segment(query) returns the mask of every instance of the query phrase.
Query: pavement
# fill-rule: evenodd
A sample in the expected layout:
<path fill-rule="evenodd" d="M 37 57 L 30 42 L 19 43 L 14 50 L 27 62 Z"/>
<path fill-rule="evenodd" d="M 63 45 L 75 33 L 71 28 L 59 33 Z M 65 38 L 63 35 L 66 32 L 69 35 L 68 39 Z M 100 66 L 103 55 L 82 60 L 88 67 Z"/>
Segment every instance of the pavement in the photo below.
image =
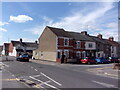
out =
<path fill-rule="evenodd" d="M 6 87 L 6 85 L 7 85 L 11 87 L 23 87 L 28 86 L 28 88 L 42 88 L 44 89 L 49 88 L 53 88 L 59 90 L 61 90 L 61 88 L 101 88 L 106 90 L 107 87 L 107 89 L 111 88 L 112 89 L 119 88 L 118 83 L 118 79 L 114 78 L 107 77 L 103 77 L 99 75 L 93 74 L 93 72 L 86 71 L 89 69 L 92 69 L 104 67 L 111 67 L 112 64 L 105 64 L 95 65 L 71 64 L 61 64 L 54 62 L 50 62 L 42 60 L 43 61 L 31 60 L 29 61 L 31 62 L 21 62 L 17 61 L 14 59 L 10 60 L 12 61 L 5 61 L 3 62 L 4 66 L 4 73 L 2 73 L 5 78 L 2 78 L 4 84 L 1 86 Z M 7 80 L 9 81 L 6 81 Z"/>
<path fill-rule="evenodd" d="M 92 65 L 85 65 L 83 66 L 88 66 L 89 68 L 88 70 L 87 68 L 87 71 L 92 72 L 94 74 L 101 75 L 106 77 L 107 76 L 108 77 L 119 78 L 120 76 L 119 77 L 120 71 L 120 70 L 114 69 L 113 70 L 114 64 L 109 64 L 112 66 L 107 66 L 105 63 L 104 66 L 102 64 L 101 67 L 98 68 L 97 66 L 99 66 L 100 64 L 99 65 L 95 65 L 91 66 Z M 41 64 L 52 65 L 61 66 L 59 65 L 64 66 L 81 66 L 81 64 L 72 64 L 68 63 L 64 64 L 61 64 L 57 62 L 55 62 L 44 60 L 36 60 L 30 59 L 30 61 L 36 63 Z M 97 67 L 92 68 L 89 67 L 93 67 L 94 66 L 95 66 Z"/>
<path fill-rule="evenodd" d="M 104 68 L 100 68 L 88 69 L 88 71 L 98 75 L 101 75 L 106 77 L 117 78 L 117 79 L 120 78 L 119 73 L 120 75 L 120 70 L 114 69 L 112 68 L 114 67 L 102 67 Z"/>
<path fill-rule="evenodd" d="M 25 85 L 18 81 L 20 80 L 18 78 L 17 79 L 15 75 L 10 72 L 10 71 L 5 69 L 5 67 L 9 68 L 9 65 L 8 65 L 3 62 L 9 62 L 10 64 L 10 62 L 15 60 L 15 56 L 13 59 L 13 57 L 9 57 L 8 61 L 7 59 L 6 61 L 6 56 L 2 57 L 0 57 L 0 90 L 3 90 L 4 88 L 4 90 L 12 88 L 10 89 L 14 88 L 18 89 L 16 88 L 27 88 L 29 87 Z"/>

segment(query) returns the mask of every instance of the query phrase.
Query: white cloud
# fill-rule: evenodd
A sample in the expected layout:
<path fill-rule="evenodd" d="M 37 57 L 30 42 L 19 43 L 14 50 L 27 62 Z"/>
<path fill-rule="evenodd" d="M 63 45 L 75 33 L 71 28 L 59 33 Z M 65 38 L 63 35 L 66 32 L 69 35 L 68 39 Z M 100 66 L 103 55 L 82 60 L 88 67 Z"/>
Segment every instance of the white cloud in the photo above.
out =
<path fill-rule="evenodd" d="M 108 11 L 113 8 L 113 3 L 103 3 L 102 7 L 97 10 L 92 12 L 83 18 L 83 23 L 87 23 L 91 21 L 93 21 L 102 16 Z"/>
<path fill-rule="evenodd" d="M 28 21 L 32 21 L 33 19 L 30 17 L 26 15 L 19 15 L 17 16 L 10 16 L 10 21 L 12 21 L 16 23 L 23 23 Z"/>
<path fill-rule="evenodd" d="M 53 20 L 45 16 L 44 15 L 43 19 L 46 23 L 51 24 L 53 23 Z"/>
<path fill-rule="evenodd" d="M 113 23 L 108 23 L 106 26 L 106 27 L 111 28 L 117 28 L 118 27 L 118 23 L 112 22 Z"/>
<path fill-rule="evenodd" d="M 110 23 L 105 26 L 100 23 L 97 22 L 101 20 L 100 19 L 101 17 L 105 17 L 104 15 L 110 10 L 114 7 L 113 4 L 113 2 L 108 2 L 106 3 L 100 3 L 100 6 L 96 8 L 96 9 L 91 12 L 86 13 L 88 14 L 83 14 L 83 13 L 79 11 L 75 13 L 75 12 L 71 14 L 68 16 L 61 18 L 60 21 L 54 22 L 53 21 L 53 20 L 47 17 L 45 17 L 43 18 L 45 22 L 40 26 L 37 26 L 27 30 L 25 31 L 29 31 L 33 33 L 34 34 L 40 35 L 46 25 L 60 28 L 64 28 L 65 30 L 70 31 L 80 32 L 84 30 L 88 31 L 88 33 L 92 34 L 90 35 L 95 35 L 95 36 L 99 33 L 103 34 L 103 38 L 105 35 L 105 38 L 108 38 L 110 36 L 114 36 L 116 41 L 117 39 L 117 30 L 119 29 L 115 28 L 116 26 L 116 24 L 114 22 Z M 100 22 L 107 23 L 106 21 L 102 21 Z M 106 27 L 109 29 L 104 29 Z M 86 26 L 89 25 L 89 27 Z"/>
<path fill-rule="evenodd" d="M 0 27 L 0 31 L 7 32 L 7 30 L 3 28 Z"/>
<path fill-rule="evenodd" d="M 45 27 L 46 25 L 43 24 L 42 26 L 39 26 L 27 29 L 28 30 L 23 30 L 25 31 L 32 32 L 30 33 L 40 35 Z"/>
<path fill-rule="evenodd" d="M 7 22 L 1 22 L 0 20 L 0 26 L 3 26 L 10 23 Z"/>

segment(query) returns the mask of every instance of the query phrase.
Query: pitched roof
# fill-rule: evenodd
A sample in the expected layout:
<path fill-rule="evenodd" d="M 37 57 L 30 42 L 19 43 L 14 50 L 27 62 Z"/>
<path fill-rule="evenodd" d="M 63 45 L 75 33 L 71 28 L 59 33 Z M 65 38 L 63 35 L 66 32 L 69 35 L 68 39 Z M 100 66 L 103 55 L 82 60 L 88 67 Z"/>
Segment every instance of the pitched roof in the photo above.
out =
<path fill-rule="evenodd" d="M 71 38 L 78 40 L 85 41 L 91 41 L 98 42 L 103 44 L 116 45 L 120 45 L 119 43 L 114 41 L 115 42 L 109 42 L 108 39 L 101 39 L 95 36 L 86 35 L 80 34 L 82 33 L 75 32 L 65 31 L 65 30 L 61 28 L 57 28 L 48 26 L 45 27 L 49 28 L 56 36 L 66 37 Z M 107 41 L 106 42 L 106 40 L 107 40 Z"/>
<path fill-rule="evenodd" d="M 93 36 L 89 36 L 92 38 L 97 42 L 105 44 L 108 44 L 108 42 L 107 42 L 103 39 L 98 38 L 98 37 Z"/>
<path fill-rule="evenodd" d="M 111 41 L 106 39 L 107 42 L 114 46 L 120 47 L 120 44 L 119 43 L 115 41 Z"/>
<path fill-rule="evenodd" d="M 23 44 L 27 45 L 25 46 L 33 47 L 37 47 L 39 45 L 33 42 L 23 42 Z"/>
<path fill-rule="evenodd" d="M 52 27 L 47 26 L 47 28 L 48 28 L 57 36 L 65 37 L 72 38 L 77 40 L 90 41 L 95 41 L 87 35 L 82 35 L 81 33 L 73 32 L 65 31 L 64 29 Z"/>
<path fill-rule="evenodd" d="M 22 42 L 22 43 L 19 41 L 12 41 L 10 42 L 14 45 L 12 46 L 15 46 L 19 44 L 20 44 L 24 46 L 33 47 L 37 47 L 39 45 L 34 42 Z"/>
<path fill-rule="evenodd" d="M 19 43 L 20 45 L 20 41 L 11 41 L 11 42 L 13 45 L 14 46 L 18 45 Z"/>
<path fill-rule="evenodd" d="M 88 36 L 90 35 L 82 35 L 81 33 L 73 32 L 67 32 L 70 36 L 71 34 L 71 37 L 77 40 L 88 41 L 95 41 L 93 39 Z"/>
<path fill-rule="evenodd" d="M 49 28 L 56 36 L 69 37 L 71 37 L 65 30 L 61 28 L 57 28 L 48 26 L 45 27 Z"/>

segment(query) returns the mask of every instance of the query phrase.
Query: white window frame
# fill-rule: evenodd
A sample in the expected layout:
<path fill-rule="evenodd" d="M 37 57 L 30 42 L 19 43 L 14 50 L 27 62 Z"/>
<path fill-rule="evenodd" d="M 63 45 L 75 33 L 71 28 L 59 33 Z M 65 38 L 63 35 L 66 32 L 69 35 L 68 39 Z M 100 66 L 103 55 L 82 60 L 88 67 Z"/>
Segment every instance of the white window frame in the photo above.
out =
<path fill-rule="evenodd" d="M 76 48 L 79 49 L 80 49 L 80 41 L 76 41 Z M 79 44 L 78 45 L 78 43 L 79 43 Z"/>
<path fill-rule="evenodd" d="M 81 59 L 81 52 L 80 51 L 76 51 L 76 57 L 80 57 Z M 77 56 L 78 55 L 80 56 Z"/>
<path fill-rule="evenodd" d="M 64 54 L 66 58 L 69 58 L 69 50 L 65 50 L 64 49 Z M 68 52 L 68 55 L 65 54 L 66 51 Z"/>
<path fill-rule="evenodd" d="M 85 58 L 86 56 L 86 52 L 84 50 L 82 53 L 82 57 Z"/>
<path fill-rule="evenodd" d="M 69 46 L 69 38 L 64 38 L 64 46 Z M 67 45 L 65 45 L 65 40 L 68 40 Z"/>
<path fill-rule="evenodd" d="M 89 43 L 88 46 L 88 48 L 93 48 L 93 44 L 91 43 Z M 92 47 L 90 47 L 91 44 Z"/>

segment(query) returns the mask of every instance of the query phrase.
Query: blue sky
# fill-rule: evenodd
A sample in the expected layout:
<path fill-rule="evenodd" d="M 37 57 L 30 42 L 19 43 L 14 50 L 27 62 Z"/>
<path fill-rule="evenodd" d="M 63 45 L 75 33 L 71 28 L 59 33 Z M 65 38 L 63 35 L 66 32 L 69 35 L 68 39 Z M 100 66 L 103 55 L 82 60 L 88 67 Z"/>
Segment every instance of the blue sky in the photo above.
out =
<path fill-rule="evenodd" d="M 2 19 L 0 22 L 0 45 L 11 40 L 19 40 L 19 38 L 23 38 L 23 41 L 33 41 L 37 40 L 40 35 L 45 27 L 46 25 L 61 28 L 63 28 L 68 31 L 76 31 L 74 32 L 88 31 L 89 34 L 97 36 L 99 33 L 103 35 L 104 38 L 108 38 L 108 37 L 112 36 L 116 39 L 114 40 L 118 40 L 118 3 L 116 2 L 2 2 Z"/>

